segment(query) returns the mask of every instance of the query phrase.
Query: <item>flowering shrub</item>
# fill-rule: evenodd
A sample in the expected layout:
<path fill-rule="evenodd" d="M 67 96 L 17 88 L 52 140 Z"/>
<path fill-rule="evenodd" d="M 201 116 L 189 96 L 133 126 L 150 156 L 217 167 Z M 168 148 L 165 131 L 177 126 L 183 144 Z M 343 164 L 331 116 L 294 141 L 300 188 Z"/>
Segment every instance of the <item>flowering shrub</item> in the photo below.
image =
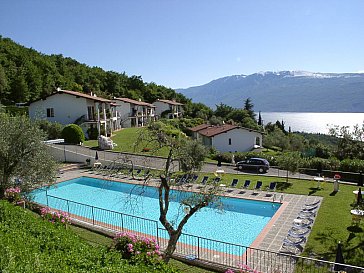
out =
<path fill-rule="evenodd" d="M 65 224 L 70 224 L 70 219 L 69 214 L 65 212 L 53 211 L 48 207 L 43 207 L 41 210 L 41 214 L 42 218 L 52 223 L 57 224 L 62 224 L 67 225 Z"/>
<path fill-rule="evenodd" d="M 9 188 L 5 190 L 5 196 L 8 201 L 12 202 L 16 202 L 20 200 L 21 198 L 21 194 L 20 196 L 21 189 L 19 187 L 15 187 L 13 188 Z"/>
<path fill-rule="evenodd" d="M 160 248 L 156 241 L 152 239 L 125 232 L 117 233 L 114 239 L 114 248 L 118 251 L 120 251 L 123 258 L 129 260 L 134 263 L 142 262 L 146 264 L 158 264 L 161 260 L 161 255 Z"/>

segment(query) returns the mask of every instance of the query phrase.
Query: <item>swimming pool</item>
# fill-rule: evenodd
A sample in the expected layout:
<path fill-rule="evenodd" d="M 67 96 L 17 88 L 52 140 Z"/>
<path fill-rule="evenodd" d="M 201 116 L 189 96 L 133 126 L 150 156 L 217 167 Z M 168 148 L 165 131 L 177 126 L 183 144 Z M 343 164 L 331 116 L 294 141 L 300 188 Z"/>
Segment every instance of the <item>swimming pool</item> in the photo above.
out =
<path fill-rule="evenodd" d="M 189 234 L 235 244 L 250 246 L 275 213 L 279 208 L 280 204 L 275 203 L 242 199 L 222 197 L 224 211 L 218 211 L 210 207 L 206 207 L 191 217 L 182 232 Z M 118 211 L 124 213 L 158 221 L 158 227 L 163 228 L 159 221 L 159 212 L 158 193 L 156 188 L 152 187 L 139 187 L 132 184 L 116 182 L 105 180 L 86 177 L 81 177 L 60 183 L 47 190 L 47 195 L 65 199 L 108 210 Z M 176 198 L 171 202 L 168 217 L 169 219 L 173 219 L 177 222 L 183 215 L 183 209 L 177 199 L 182 195 L 187 196 L 191 192 L 182 192 L 172 191 L 172 195 Z M 58 209 L 62 209 L 81 216 L 88 217 L 96 212 L 81 211 L 76 212 L 76 207 L 72 206 L 65 209 L 65 204 L 48 199 L 49 206 Z M 32 193 L 35 202 L 46 205 L 47 203 L 46 191 L 39 189 Z M 112 224 L 116 224 L 121 219 L 111 219 L 110 216 L 107 220 Z M 146 228 L 140 232 L 149 233 L 148 229 Z M 102 219 L 106 219 L 104 215 Z"/>

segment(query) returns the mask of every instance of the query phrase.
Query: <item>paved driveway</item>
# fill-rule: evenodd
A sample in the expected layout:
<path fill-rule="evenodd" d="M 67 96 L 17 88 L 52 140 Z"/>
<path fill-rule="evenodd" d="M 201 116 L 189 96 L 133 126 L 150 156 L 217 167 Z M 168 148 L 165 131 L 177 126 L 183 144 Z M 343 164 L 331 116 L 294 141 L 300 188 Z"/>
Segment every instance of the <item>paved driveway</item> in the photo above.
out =
<path fill-rule="evenodd" d="M 165 165 L 165 158 L 132 154 L 126 153 L 107 151 L 100 151 L 87 147 L 75 145 L 52 144 L 54 145 L 48 145 L 52 148 L 52 152 L 58 153 L 58 159 L 62 161 L 83 162 L 89 157 L 93 162 L 97 151 L 99 161 L 109 164 L 112 162 L 132 162 L 136 166 L 147 167 L 157 169 L 164 169 Z M 259 174 L 255 173 L 238 171 L 233 164 L 223 164 L 221 168 L 227 173 L 238 174 L 255 174 L 264 176 L 281 177 L 286 177 L 287 173 L 286 171 L 275 168 L 271 168 L 266 174 Z M 214 173 L 217 169 L 217 164 L 205 163 L 202 168 L 201 172 Z M 289 178 L 313 179 L 313 176 L 297 173 L 289 173 Z M 176 172 L 179 168 L 178 162 L 174 162 L 172 167 Z"/>

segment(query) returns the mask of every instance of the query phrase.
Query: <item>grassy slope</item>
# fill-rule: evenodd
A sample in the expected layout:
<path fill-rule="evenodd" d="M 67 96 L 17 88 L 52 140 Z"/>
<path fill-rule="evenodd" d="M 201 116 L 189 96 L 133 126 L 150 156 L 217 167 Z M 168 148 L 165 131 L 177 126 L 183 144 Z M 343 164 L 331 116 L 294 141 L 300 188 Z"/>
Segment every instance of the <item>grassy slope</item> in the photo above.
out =
<path fill-rule="evenodd" d="M 71 226 L 71 229 L 80 237 L 84 240 L 85 240 L 92 245 L 96 246 L 99 245 L 108 246 L 112 243 L 112 239 L 103 235 L 96 233 L 90 231 L 85 229 L 74 226 Z M 178 269 L 182 272 L 187 273 L 204 273 L 213 272 L 204 269 L 193 266 L 188 265 L 176 260 L 171 259 L 170 263 L 174 268 Z"/>
<path fill-rule="evenodd" d="M 116 152 L 118 151 L 148 155 L 152 154 L 152 152 L 143 152 L 142 149 L 144 148 L 148 148 L 152 149 L 152 146 L 146 142 L 142 142 L 138 147 L 135 147 L 135 142 L 138 138 L 145 128 L 125 128 L 113 134 L 115 135 L 111 139 L 118 145 L 112 150 Z M 90 140 L 84 142 L 84 146 L 95 147 L 98 145 L 97 140 Z M 157 151 L 152 155 L 162 156 L 167 156 L 167 149 L 162 149 Z"/>
<path fill-rule="evenodd" d="M 43 221 L 40 217 L 29 211 L 0 200 L 0 272 L 106 272 L 128 272 L 132 273 L 157 272 L 172 272 L 172 268 L 151 265 L 146 267 L 142 264 L 134 265 L 130 265 L 120 257 L 120 253 L 112 250 L 108 250 L 104 245 L 92 246 L 88 244 L 74 233 L 62 226 L 54 225 L 49 222 Z"/>

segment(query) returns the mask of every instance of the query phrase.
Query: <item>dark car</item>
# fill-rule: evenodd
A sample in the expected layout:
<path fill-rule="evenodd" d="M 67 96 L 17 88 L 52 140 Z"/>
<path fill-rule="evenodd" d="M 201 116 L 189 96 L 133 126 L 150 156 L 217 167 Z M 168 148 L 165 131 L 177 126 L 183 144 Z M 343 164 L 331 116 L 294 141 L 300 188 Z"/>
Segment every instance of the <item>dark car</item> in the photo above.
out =
<path fill-rule="evenodd" d="M 260 158 L 251 158 L 249 159 L 237 162 L 236 165 L 237 169 L 242 171 L 243 170 L 248 170 L 255 171 L 259 173 L 266 173 L 269 169 L 269 163 L 266 159 Z"/>

